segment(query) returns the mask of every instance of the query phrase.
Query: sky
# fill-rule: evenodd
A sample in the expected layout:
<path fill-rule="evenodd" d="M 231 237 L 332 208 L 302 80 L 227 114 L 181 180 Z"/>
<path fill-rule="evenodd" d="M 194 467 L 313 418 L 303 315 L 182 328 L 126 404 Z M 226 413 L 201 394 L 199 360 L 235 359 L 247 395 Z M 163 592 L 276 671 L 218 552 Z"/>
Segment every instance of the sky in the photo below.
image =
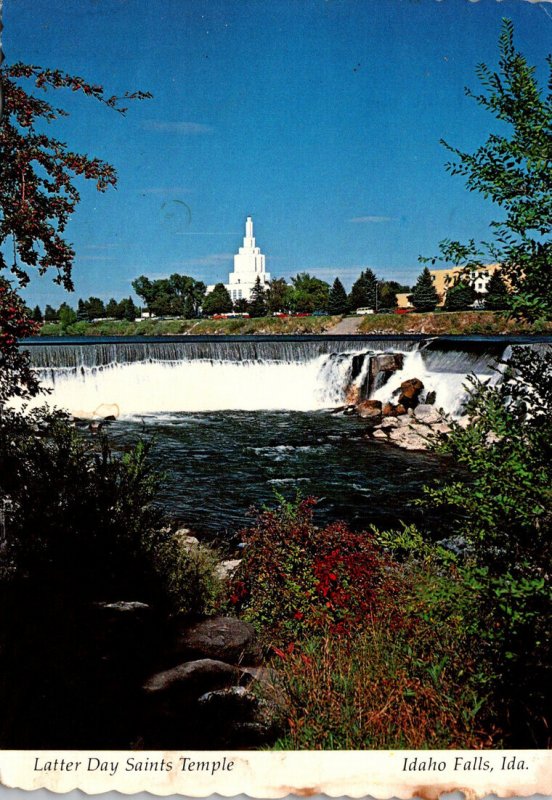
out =
<path fill-rule="evenodd" d="M 110 95 L 138 89 L 151 92 L 154 99 L 132 103 L 125 117 L 71 92 L 59 92 L 56 101 L 71 113 L 49 130 L 75 150 L 105 159 L 118 168 L 118 188 L 101 194 L 82 182 L 82 200 L 66 232 L 77 253 L 74 268 L 75 296 L 68 295 L 48 279 L 34 278 L 23 294 L 29 304 L 75 303 L 78 297 L 122 298 L 132 293 L 131 281 L 143 273 L 154 279 L 179 272 L 209 283 L 225 281 L 241 241 L 246 216 L 253 216 L 256 236 L 272 276 L 287 278 L 303 270 L 331 282 L 338 276 L 348 289 L 361 270 L 370 267 L 382 278 L 411 284 L 420 272 L 419 255 L 434 256 L 442 239 L 488 238 L 488 223 L 497 213 L 489 202 L 466 189 L 462 179 L 444 171 L 447 154 L 439 139 L 471 152 L 498 126 L 494 119 L 464 94 L 464 87 L 479 88 L 474 68 L 482 61 L 496 68 L 501 18 L 513 19 L 516 44 L 546 84 L 546 56 L 551 51 L 552 3 L 526 0 L 128 0 L 4 0 L 3 47 L 7 63 L 22 61 L 67 71 L 103 85 Z"/>

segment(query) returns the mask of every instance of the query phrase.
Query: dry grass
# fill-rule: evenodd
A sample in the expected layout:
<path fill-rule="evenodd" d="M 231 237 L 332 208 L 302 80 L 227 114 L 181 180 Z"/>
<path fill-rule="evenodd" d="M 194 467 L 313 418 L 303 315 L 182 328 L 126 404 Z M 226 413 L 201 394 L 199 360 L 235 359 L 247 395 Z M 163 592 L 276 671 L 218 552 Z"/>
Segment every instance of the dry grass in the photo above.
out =
<path fill-rule="evenodd" d="M 359 333 L 373 334 L 378 333 L 419 333 L 436 335 L 441 334 L 521 334 L 552 333 L 552 322 L 534 325 L 505 318 L 498 313 L 490 311 L 462 311 L 458 312 L 413 313 L 403 314 L 376 314 L 363 317 L 362 321 L 359 327 Z"/>

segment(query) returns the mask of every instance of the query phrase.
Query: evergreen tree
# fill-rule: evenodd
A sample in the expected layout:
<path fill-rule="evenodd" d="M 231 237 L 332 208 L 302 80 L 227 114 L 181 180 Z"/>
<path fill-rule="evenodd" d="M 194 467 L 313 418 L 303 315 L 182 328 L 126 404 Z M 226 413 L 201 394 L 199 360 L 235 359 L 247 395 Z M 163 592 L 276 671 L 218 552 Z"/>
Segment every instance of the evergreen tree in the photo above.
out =
<path fill-rule="evenodd" d="M 507 287 L 502 277 L 501 270 L 496 270 L 492 275 L 488 284 L 484 302 L 485 308 L 492 310 L 503 310 L 508 308 L 509 302 L 509 295 Z"/>
<path fill-rule="evenodd" d="M 362 272 L 357 280 L 353 285 L 349 297 L 349 308 L 353 311 L 358 308 L 370 308 L 375 309 L 377 296 L 377 280 L 375 275 L 372 270 L 367 269 Z"/>
<path fill-rule="evenodd" d="M 139 314 L 139 310 L 134 303 L 131 297 L 122 299 L 119 304 L 118 302 L 117 309 L 116 318 L 120 319 L 124 319 L 128 321 L 134 321 Z"/>
<path fill-rule="evenodd" d="M 106 317 L 113 318 L 117 317 L 117 313 L 118 305 L 117 301 L 112 297 L 106 305 Z"/>
<path fill-rule="evenodd" d="M 32 313 L 32 317 L 33 321 L 41 323 L 43 320 L 43 316 L 40 308 L 37 304 L 34 309 Z"/>
<path fill-rule="evenodd" d="M 82 299 L 79 298 L 77 306 L 77 311 L 76 313 L 78 321 L 85 321 L 89 320 L 89 316 L 88 303 Z"/>
<path fill-rule="evenodd" d="M 222 313 L 229 313 L 232 309 L 232 300 L 225 286 L 221 283 L 217 283 L 211 293 L 207 294 L 203 303 L 203 314 L 207 316 Z"/>
<path fill-rule="evenodd" d="M 248 313 L 248 301 L 244 298 L 238 298 L 233 304 L 233 311 L 237 313 Z"/>
<path fill-rule="evenodd" d="M 328 313 L 334 315 L 339 315 L 346 314 L 348 310 L 348 302 L 347 295 L 342 283 L 339 278 L 336 278 L 333 284 L 329 295 L 328 306 Z"/>
<path fill-rule="evenodd" d="M 428 268 L 426 266 L 418 278 L 412 293 L 409 298 L 416 311 L 434 311 L 439 301 L 439 296 L 433 284 L 432 277 Z"/>
<path fill-rule="evenodd" d="M 278 312 L 283 312 L 289 309 L 290 305 L 290 301 L 291 289 L 283 278 L 276 278 L 270 283 L 266 292 L 267 310 L 273 313 Z"/>
<path fill-rule="evenodd" d="M 449 289 L 446 294 L 444 307 L 446 311 L 455 311 L 466 310 L 472 307 L 477 297 L 477 295 L 473 286 L 463 281 L 460 281 Z"/>
<path fill-rule="evenodd" d="M 55 322 L 58 318 L 58 313 L 51 305 L 47 304 L 45 308 L 44 317 L 45 321 L 50 322 Z"/>
<path fill-rule="evenodd" d="M 260 281 L 260 277 L 257 276 L 255 284 L 251 292 L 251 298 L 248 305 L 248 311 L 251 317 L 262 317 L 266 315 L 267 308 L 266 297 L 266 293 L 264 288 Z"/>
<path fill-rule="evenodd" d="M 106 315 L 106 310 L 103 302 L 100 298 L 94 297 L 90 297 L 88 301 L 88 316 L 89 320 L 100 318 L 104 318 Z"/>

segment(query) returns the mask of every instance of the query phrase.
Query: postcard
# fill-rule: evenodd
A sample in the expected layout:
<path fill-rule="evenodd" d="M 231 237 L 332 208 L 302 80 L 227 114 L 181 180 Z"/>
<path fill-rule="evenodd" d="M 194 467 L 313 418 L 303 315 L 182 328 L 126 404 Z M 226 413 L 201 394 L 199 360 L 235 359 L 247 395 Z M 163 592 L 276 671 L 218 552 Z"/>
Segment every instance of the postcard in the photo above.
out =
<path fill-rule="evenodd" d="M 11 789 L 190 796 L 435 798 L 455 790 L 471 797 L 552 794 L 550 746 L 550 439 L 552 432 L 552 330 L 550 0 L 8 0 L 2 5 L 0 154 L 0 784 Z"/>

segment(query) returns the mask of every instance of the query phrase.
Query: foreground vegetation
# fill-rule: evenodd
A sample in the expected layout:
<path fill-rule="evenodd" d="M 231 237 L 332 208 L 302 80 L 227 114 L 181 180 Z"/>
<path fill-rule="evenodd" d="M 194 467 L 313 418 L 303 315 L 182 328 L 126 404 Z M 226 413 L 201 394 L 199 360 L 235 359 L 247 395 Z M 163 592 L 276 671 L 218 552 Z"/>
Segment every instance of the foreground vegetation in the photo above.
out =
<path fill-rule="evenodd" d="M 505 367 L 505 380 L 494 389 L 474 379 L 468 410 L 472 423 L 466 430 L 458 426 L 436 448 L 463 466 L 469 479 L 428 487 L 418 503 L 443 508 L 446 539 L 436 543 L 415 527 L 358 534 L 339 523 L 320 529 L 313 523 L 311 502 L 281 503 L 279 510 L 262 512 L 256 526 L 245 533 L 245 556 L 232 587 L 231 600 L 237 613 L 255 624 L 273 650 L 280 689 L 286 697 L 289 731 L 276 746 L 297 749 L 340 748 L 394 748 L 545 747 L 550 745 L 546 698 L 551 678 L 551 642 L 552 598 L 550 578 L 552 503 L 552 355 L 520 349 Z"/>

